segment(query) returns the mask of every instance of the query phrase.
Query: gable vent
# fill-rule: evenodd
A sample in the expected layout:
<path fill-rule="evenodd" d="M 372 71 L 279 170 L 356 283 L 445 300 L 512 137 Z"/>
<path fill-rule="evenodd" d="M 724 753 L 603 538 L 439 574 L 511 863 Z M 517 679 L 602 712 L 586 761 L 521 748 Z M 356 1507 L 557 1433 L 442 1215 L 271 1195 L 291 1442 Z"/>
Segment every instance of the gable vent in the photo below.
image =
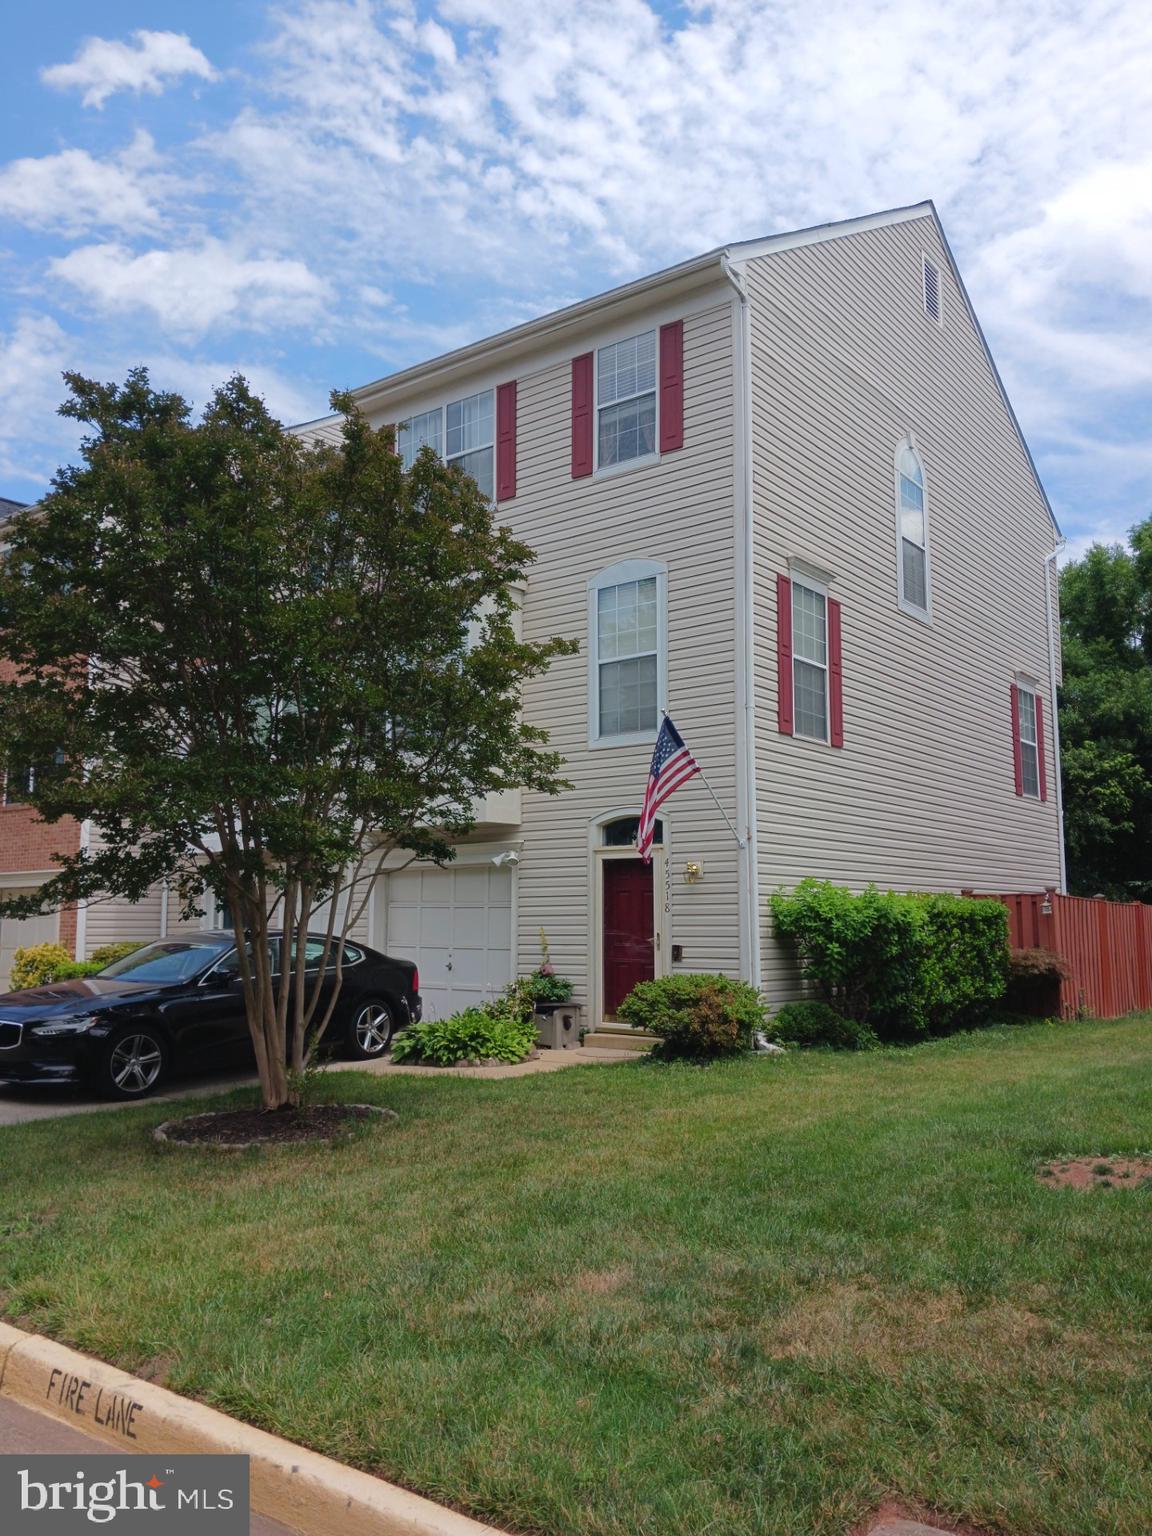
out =
<path fill-rule="evenodd" d="M 941 324 L 941 307 L 940 274 L 936 264 L 926 256 L 923 259 L 923 302 L 926 315 L 937 324 Z"/>

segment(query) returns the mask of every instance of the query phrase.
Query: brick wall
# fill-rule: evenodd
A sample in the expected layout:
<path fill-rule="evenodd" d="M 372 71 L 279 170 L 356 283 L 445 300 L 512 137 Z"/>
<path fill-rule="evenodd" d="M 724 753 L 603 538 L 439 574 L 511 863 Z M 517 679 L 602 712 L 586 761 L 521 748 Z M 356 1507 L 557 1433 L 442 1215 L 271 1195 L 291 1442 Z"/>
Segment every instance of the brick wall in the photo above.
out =
<path fill-rule="evenodd" d="M 53 825 L 43 823 L 32 808 L 25 805 L 0 804 L 0 887 L 5 884 L 4 875 L 29 871 L 48 871 L 54 867 L 53 854 L 69 854 L 78 850 L 80 843 L 80 825 L 69 817 Z M 76 934 L 76 915 L 74 906 L 60 912 L 60 942 L 70 950 L 74 950 Z M 8 680 L 14 675 L 10 663 L 0 663 L 0 679 Z"/>

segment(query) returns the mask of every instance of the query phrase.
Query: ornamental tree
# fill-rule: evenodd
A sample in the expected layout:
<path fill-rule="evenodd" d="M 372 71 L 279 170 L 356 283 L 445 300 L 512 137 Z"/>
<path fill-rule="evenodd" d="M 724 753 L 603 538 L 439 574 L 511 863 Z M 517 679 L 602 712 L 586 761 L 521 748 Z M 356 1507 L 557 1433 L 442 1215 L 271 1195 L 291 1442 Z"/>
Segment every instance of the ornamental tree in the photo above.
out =
<path fill-rule="evenodd" d="M 239 944 L 241 981 L 266 1109 L 297 1103 L 304 1069 L 323 1034 L 339 984 L 344 942 L 388 856 L 444 862 L 475 823 L 476 802 L 486 794 L 521 787 L 553 795 L 563 788 L 560 758 L 520 715 L 521 686 L 575 646 L 558 638 L 535 644 L 516 638 L 514 593 L 535 556 L 496 521 L 475 481 L 426 450 L 406 472 L 389 429 L 373 430 L 345 394 L 331 401 L 344 420 L 340 443 L 309 443 L 280 426 L 239 376 L 220 388 L 197 421 L 181 396 L 154 391 L 143 369 L 117 387 L 66 374 L 71 396 L 60 411 L 90 427 L 79 466 L 60 470 L 43 502 L 6 525 L 7 556 L 0 571 L 0 654 L 13 678 L 0 684 L 0 750 L 9 764 L 36 764 L 27 798 L 44 819 L 90 821 L 95 835 L 33 894 L 0 902 L 0 913 L 19 916 L 110 893 L 137 900 L 159 879 L 180 893 L 188 916 L 210 891 L 250 942 Z M 321 971 L 305 976 L 305 933 L 325 932 Z M 271 939 L 294 961 L 272 974 Z M 321 1010 L 321 980 L 332 970 L 336 986 Z"/>

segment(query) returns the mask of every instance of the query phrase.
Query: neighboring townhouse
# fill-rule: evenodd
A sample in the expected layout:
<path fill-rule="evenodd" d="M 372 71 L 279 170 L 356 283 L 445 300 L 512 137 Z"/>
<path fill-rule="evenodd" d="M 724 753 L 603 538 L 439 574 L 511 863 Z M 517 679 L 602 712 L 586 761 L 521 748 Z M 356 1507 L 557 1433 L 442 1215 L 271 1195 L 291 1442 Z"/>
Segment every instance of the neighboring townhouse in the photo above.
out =
<path fill-rule="evenodd" d="M 525 717 L 547 728 L 575 787 L 558 798 L 501 796 L 447 868 L 412 868 L 381 879 L 364 927 L 375 944 L 418 961 L 428 1008 L 442 1013 L 492 993 L 539 961 L 541 929 L 592 1023 L 609 1016 L 636 980 L 672 971 L 721 971 L 763 984 L 774 1002 L 797 992 L 797 976 L 770 933 L 768 895 L 807 876 L 905 889 L 1033 890 L 1062 883 L 1056 688 L 1055 554 L 1060 534 L 931 203 L 729 246 L 361 388 L 355 398 L 374 424 L 394 423 L 405 460 L 424 443 L 476 476 L 509 526 L 539 553 L 522 601 L 525 636 L 578 636 L 582 651 L 527 688 Z M 721 803 L 695 778 L 666 805 L 653 864 L 638 860 L 632 839 L 662 708 L 672 716 Z M 300 430 L 334 436 L 330 418 Z"/>
<path fill-rule="evenodd" d="M 53 855 L 74 853 L 80 845 L 80 827 L 70 819 L 54 825 L 44 824 L 24 800 L 36 770 L 35 764 L 17 764 L 2 775 L 2 802 L 0 806 L 0 893 L 5 897 L 25 894 L 42 884 L 54 872 Z M 59 912 L 24 919 L 0 918 L 0 991 L 6 990 L 13 956 L 17 947 L 46 942 L 58 942 L 74 953 L 77 939 L 76 912 L 72 906 Z M 23 503 L 0 497 L 0 538 L 3 524 L 18 511 L 26 510 Z M 12 675 L 10 665 L 0 662 L 0 677 L 7 679 Z"/>
<path fill-rule="evenodd" d="M 14 953 L 19 948 L 42 943 L 58 943 L 77 958 L 84 958 L 102 944 L 124 939 L 151 940 L 165 931 L 167 902 L 163 890 L 158 886 L 140 904 L 112 898 L 66 906 L 58 911 L 21 919 L 0 917 L 0 992 L 7 990 Z M 37 764 L 13 764 L 0 777 L 0 891 L 5 897 L 33 892 L 56 872 L 55 856 L 69 856 L 88 844 L 93 829 L 68 817 L 52 825 L 41 820 L 25 798 L 35 778 Z M 0 496 L 0 542 L 5 521 L 15 513 L 26 509 L 24 504 Z M 10 663 L 0 662 L 0 676 L 8 680 L 13 674 Z"/>

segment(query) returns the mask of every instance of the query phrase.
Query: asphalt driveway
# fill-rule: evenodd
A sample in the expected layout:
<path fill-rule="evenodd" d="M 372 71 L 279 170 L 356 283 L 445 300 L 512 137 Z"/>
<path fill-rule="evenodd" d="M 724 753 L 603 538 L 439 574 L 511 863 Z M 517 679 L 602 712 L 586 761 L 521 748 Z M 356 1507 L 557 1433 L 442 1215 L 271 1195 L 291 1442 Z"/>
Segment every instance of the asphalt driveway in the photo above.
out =
<path fill-rule="evenodd" d="M 81 1086 L 55 1084 L 51 1085 L 20 1087 L 0 1085 L 0 1127 L 33 1121 L 101 1110 L 132 1107 L 131 1102 L 102 1100 Z M 257 1084 L 255 1073 L 199 1073 L 176 1079 L 168 1091 L 150 1097 L 142 1102 L 152 1103 L 222 1093 L 238 1087 Z"/>

